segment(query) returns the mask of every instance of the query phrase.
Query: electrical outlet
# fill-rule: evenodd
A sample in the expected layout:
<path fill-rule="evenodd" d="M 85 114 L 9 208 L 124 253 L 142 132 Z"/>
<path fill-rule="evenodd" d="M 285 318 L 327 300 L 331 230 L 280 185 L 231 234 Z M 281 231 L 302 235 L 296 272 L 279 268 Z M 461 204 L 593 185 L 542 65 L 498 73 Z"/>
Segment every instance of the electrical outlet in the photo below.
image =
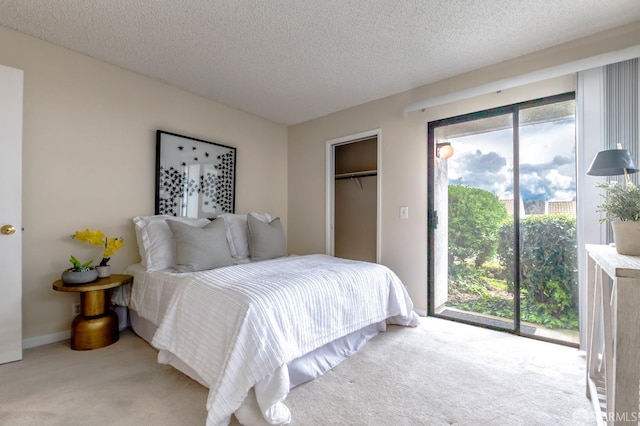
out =
<path fill-rule="evenodd" d="M 80 307 L 80 303 L 75 302 L 73 303 L 72 304 L 72 315 L 75 316 L 80 314 L 81 312 Z"/>

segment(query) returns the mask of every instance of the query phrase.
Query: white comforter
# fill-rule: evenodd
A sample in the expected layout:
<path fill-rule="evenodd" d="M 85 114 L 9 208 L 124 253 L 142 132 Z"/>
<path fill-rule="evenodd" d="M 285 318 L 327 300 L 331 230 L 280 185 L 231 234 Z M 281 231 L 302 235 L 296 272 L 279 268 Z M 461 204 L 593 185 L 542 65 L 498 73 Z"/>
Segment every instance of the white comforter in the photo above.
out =
<path fill-rule="evenodd" d="M 159 361 L 167 363 L 176 358 L 190 367 L 203 379 L 210 389 L 207 402 L 207 426 L 228 424 L 233 413 L 247 411 L 251 401 L 268 424 L 288 424 L 291 413 L 282 402 L 289 391 L 286 364 L 306 353 L 363 327 L 387 319 L 388 323 L 412 326 L 419 324 L 419 317 L 412 311 L 413 305 L 402 283 L 394 273 L 382 265 L 346 260 L 323 255 L 309 255 L 284 258 L 180 275 L 190 285 L 180 285 L 169 304 L 152 342 L 160 351 Z"/>

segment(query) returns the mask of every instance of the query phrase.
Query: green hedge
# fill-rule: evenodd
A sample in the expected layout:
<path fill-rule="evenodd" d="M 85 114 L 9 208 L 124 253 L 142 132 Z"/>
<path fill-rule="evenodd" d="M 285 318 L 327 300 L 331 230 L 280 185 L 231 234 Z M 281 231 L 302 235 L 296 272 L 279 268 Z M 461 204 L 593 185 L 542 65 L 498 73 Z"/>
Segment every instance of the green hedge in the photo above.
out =
<path fill-rule="evenodd" d="M 532 215 L 521 220 L 520 229 L 521 258 L 520 271 L 521 294 L 530 301 L 544 306 L 544 314 L 557 318 L 576 315 L 578 311 L 577 258 L 576 221 L 574 217 L 566 215 Z M 499 243 L 496 256 L 507 271 L 513 271 L 513 219 L 504 222 L 499 231 Z M 507 272 L 505 277 L 512 288 L 513 284 L 513 273 Z"/>

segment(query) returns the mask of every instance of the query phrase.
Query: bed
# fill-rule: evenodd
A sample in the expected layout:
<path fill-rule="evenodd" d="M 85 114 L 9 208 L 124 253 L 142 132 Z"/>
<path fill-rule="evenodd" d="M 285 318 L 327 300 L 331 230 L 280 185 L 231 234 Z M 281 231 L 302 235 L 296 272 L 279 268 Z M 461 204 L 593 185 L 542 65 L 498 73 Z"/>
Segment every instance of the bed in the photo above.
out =
<path fill-rule="evenodd" d="M 234 413 L 240 423 L 247 425 L 271 424 L 280 425 L 289 424 L 292 416 L 284 401 L 291 388 L 319 376 L 355 352 L 389 324 L 416 326 L 419 321 L 407 292 L 398 277 L 386 266 L 323 255 L 290 256 L 281 251 L 281 226 L 267 215 L 234 215 L 206 222 L 154 216 L 134 219 L 142 261 L 126 268 L 125 272 L 134 276 L 133 285 L 122 287 L 112 297 L 114 303 L 129 307 L 132 329 L 158 350 L 158 361 L 173 366 L 208 388 L 207 425 L 227 425 Z M 148 254 L 159 247 L 165 249 L 161 263 Z M 210 269 L 213 252 L 224 260 Z M 185 257 L 185 244 L 199 253 Z M 160 235 L 165 243 L 154 245 L 150 240 Z M 238 224 L 242 238 L 238 238 L 233 222 Z"/>

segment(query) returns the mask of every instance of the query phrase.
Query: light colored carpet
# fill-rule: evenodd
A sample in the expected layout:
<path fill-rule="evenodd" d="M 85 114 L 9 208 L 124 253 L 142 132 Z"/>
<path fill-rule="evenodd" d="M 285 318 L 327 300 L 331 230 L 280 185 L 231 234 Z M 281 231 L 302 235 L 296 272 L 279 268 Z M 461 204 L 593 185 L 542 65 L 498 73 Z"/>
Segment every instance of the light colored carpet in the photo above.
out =
<path fill-rule="evenodd" d="M 371 341 L 358 353 L 318 379 L 295 388 L 284 402 L 291 408 L 294 425 L 595 425 L 595 415 L 585 394 L 584 357 L 575 349 L 432 318 L 423 318 L 422 325 L 415 329 L 393 326 Z M 156 364 L 156 351 L 127 329 L 116 344 L 99 350 L 78 352 L 69 350 L 68 341 L 27 350 L 22 361 L 0 366 L 0 425 L 205 425 L 207 389 L 170 367 Z"/>

